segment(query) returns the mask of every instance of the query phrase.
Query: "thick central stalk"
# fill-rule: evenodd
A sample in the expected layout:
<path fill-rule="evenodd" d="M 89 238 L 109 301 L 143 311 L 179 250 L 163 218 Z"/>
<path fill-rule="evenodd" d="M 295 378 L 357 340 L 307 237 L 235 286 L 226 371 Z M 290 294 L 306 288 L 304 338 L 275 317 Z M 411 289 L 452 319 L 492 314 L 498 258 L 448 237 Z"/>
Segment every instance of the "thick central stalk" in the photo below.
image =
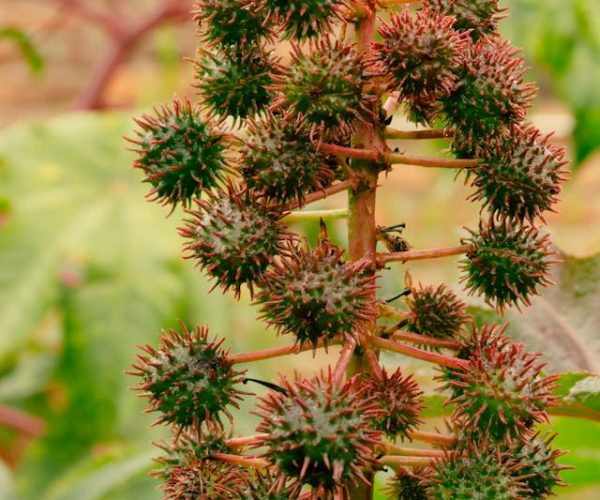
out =
<path fill-rule="evenodd" d="M 349 256 L 351 261 L 355 261 L 365 258 L 375 262 L 377 241 L 375 211 L 377 183 L 380 166 L 371 160 L 353 159 L 351 167 L 358 180 L 354 187 L 349 190 L 349 217 L 348 224 L 349 246 Z M 363 12 L 363 16 L 356 25 L 357 49 L 365 58 L 369 57 L 371 50 L 371 44 L 375 36 L 375 10 L 373 2 L 369 2 L 368 9 Z M 352 146 L 358 148 L 367 148 L 385 149 L 383 131 L 374 123 L 359 122 L 352 140 Z M 369 364 L 361 352 L 356 352 L 353 357 L 348 369 L 348 376 L 369 370 Z M 369 500 L 373 498 L 373 485 L 360 485 L 350 488 L 350 498 L 354 500 Z M 380 102 L 375 102 L 372 109 L 373 117 L 379 117 Z M 372 317 L 367 329 L 369 333 L 374 333 L 376 317 Z M 367 478 L 373 483 L 373 474 L 368 474 Z M 375 291 L 373 291 L 373 299 L 375 299 Z"/>

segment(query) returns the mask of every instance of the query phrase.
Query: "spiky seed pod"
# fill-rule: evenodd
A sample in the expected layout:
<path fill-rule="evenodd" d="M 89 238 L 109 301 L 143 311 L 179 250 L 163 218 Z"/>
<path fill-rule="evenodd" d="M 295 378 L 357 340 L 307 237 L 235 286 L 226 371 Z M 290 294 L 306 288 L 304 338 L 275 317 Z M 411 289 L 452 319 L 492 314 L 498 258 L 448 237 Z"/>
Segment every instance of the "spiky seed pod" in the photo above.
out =
<path fill-rule="evenodd" d="M 253 296 L 253 288 L 276 257 L 284 251 L 284 241 L 291 237 L 280 220 L 283 215 L 281 211 L 258 200 L 256 193 L 249 191 L 240 192 L 232 184 L 228 184 L 225 191 L 220 189 L 207 194 L 206 199 L 196 199 L 196 210 L 185 210 L 189 217 L 186 221 L 186 225 L 179 230 L 180 234 L 189 241 L 184 248 L 186 258 L 194 260 L 197 265 L 207 272 L 223 290 L 233 289 L 237 298 L 240 294 L 242 285 L 246 284 Z"/>
<path fill-rule="evenodd" d="M 501 500 L 525 500 L 526 488 L 519 478 L 522 465 L 509 454 L 501 452 L 499 448 L 495 448 L 484 442 L 475 443 L 471 442 L 458 449 L 447 452 L 446 457 L 435 462 L 433 466 L 434 470 L 427 498 L 435 500 L 464 499 Z"/>
<path fill-rule="evenodd" d="M 379 29 L 383 42 L 372 44 L 375 51 L 374 59 L 388 79 L 390 90 L 398 90 L 402 99 L 420 102 L 425 94 L 430 100 L 436 100 L 443 96 L 448 96 L 455 87 L 456 77 L 455 73 L 469 36 L 453 29 L 454 18 L 442 15 L 437 10 L 424 9 L 413 14 L 406 8 L 398 15 L 392 14 L 390 24 L 383 23 Z"/>
<path fill-rule="evenodd" d="M 225 154 L 226 148 L 222 133 L 217 131 L 211 123 L 203 118 L 199 108 L 191 105 L 189 101 L 175 98 L 170 105 L 165 105 L 154 109 L 155 116 L 145 115 L 135 120 L 140 128 L 135 132 L 138 137 L 127 139 L 138 146 L 137 152 L 139 156 L 133 166 L 143 170 L 146 176 L 144 180 L 153 186 L 147 196 L 152 200 L 174 205 L 178 203 L 188 205 L 192 197 L 199 195 L 202 189 L 210 189 L 222 180 L 224 173 L 228 171 Z"/>
<path fill-rule="evenodd" d="M 519 459 L 523 465 L 518 474 L 524 477 L 523 481 L 529 491 L 525 496 L 534 499 L 542 499 L 553 495 L 553 491 L 556 486 L 565 486 L 565 484 L 560 478 L 559 474 L 561 470 L 567 469 L 570 467 L 558 465 L 557 461 L 565 452 L 552 448 L 551 443 L 556 435 L 546 436 L 541 436 L 538 433 L 525 443 L 518 443 L 516 448 L 508 449 L 518 461 Z"/>
<path fill-rule="evenodd" d="M 399 368 L 389 376 L 386 370 L 382 370 L 381 378 L 374 376 L 368 377 L 365 381 L 365 396 L 373 399 L 374 404 L 385 414 L 376 418 L 372 424 L 375 429 L 383 432 L 389 437 L 393 439 L 398 437 L 407 438 L 409 432 L 423 422 L 418 417 L 423 408 L 423 402 L 420 397 L 423 393 L 411 374 L 404 376 Z"/>
<path fill-rule="evenodd" d="M 448 403 L 456 405 L 453 412 L 453 417 L 469 435 L 479 436 L 484 435 L 496 441 L 519 439 L 524 439 L 534 424 L 547 420 L 546 410 L 555 404 L 555 398 L 552 394 L 556 386 L 557 375 L 543 376 L 542 371 L 545 365 L 540 359 L 540 355 L 526 352 L 523 344 L 516 344 L 506 340 L 503 335 L 497 335 L 494 339 L 480 335 L 480 344 L 470 358 L 465 371 L 452 369 L 448 384 L 454 394 Z"/>
<path fill-rule="evenodd" d="M 513 126 L 509 134 L 482 143 L 477 149 L 477 155 L 482 161 L 481 166 L 474 171 L 473 185 L 478 189 L 470 198 L 484 201 L 484 205 L 489 207 L 491 213 L 523 221 L 527 219 L 532 222 L 546 210 L 552 210 L 552 206 L 558 201 L 557 196 L 560 191 L 560 185 L 566 178 L 566 172 L 563 167 L 569 162 L 564 160 L 564 149 L 555 147 L 549 143 L 549 136 L 542 136 L 538 129 L 531 125 L 521 126 Z"/>
<path fill-rule="evenodd" d="M 212 113 L 222 117 L 229 116 L 235 119 L 243 119 L 263 111 L 271 101 L 271 92 L 266 88 L 272 84 L 271 73 L 274 69 L 268 54 L 261 49 L 246 45 L 242 51 L 229 47 L 224 50 L 213 52 L 204 51 L 202 58 L 196 64 L 196 81 L 195 86 Z"/>
<path fill-rule="evenodd" d="M 194 20 L 200 27 L 204 39 L 211 44 L 220 44 L 224 46 L 233 45 L 240 48 L 251 43 L 256 44 L 262 37 L 271 38 L 271 25 L 262 13 L 252 6 L 253 0 L 201 0 L 196 3 L 194 14 Z"/>
<path fill-rule="evenodd" d="M 283 31 L 286 38 L 304 39 L 330 32 L 332 23 L 337 19 L 343 20 L 339 12 L 346 4 L 345 0 L 255 0 L 259 12 L 263 12 L 268 19 L 272 19 L 283 27 Z"/>
<path fill-rule="evenodd" d="M 431 473 L 430 469 L 416 468 L 412 471 L 407 468 L 401 468 L 391 480 L 388 484 L 385 490 L 387 497 L 391 500 L 428 500 L 427 491 Z"/>
<path fill-rule="evenodd" d="M 259 121 L 249 120 L 248 138 L 241 150 L 241 172 L 249 188 L 262 194 L 269 200 L 283 204 L 296 199 L 302 206 L 305 195 L 328 187 L 335 179 L 337 168 L 337 160 L 335 156 L 321 153 L 310 139 L 309 133 L 288 116 L 269 113 Z"/>
<path fill-rule="evenodd" d="M 149 410 L 162 413 L 157 422 L 172 424 L 180 428 L 198 428 L 201 423 L 209 420 L 219 424 L 221 413 L 232 419 L 227 406 L 238 407 L 238 401 L 244 393 L 236 388 L 241 381 L 242 372 L 234 371 L 226 353 L 222 348 L 223 339 L 216 341 L 208 339 L 208 328 L 199 326 L 189 332 L 183 323 L 181 333 L 171 329 L 164 331 L 160 338 L 160 346 L 157 350 L 150 346 L 140 347 L 146 354 L 138 356 L 137 361 L 133 366 L 134 370 L 130 374 L 140 377 L 142 382 L 134 389 L 142 391 L 149 400 Z"/>
<path fill-rule="evenodd" d="M 511 47 L 508 40 L 496 39 L 483 39 L 474 44 L 468 45 L 457 72 L 458 81 L 456 90 L 449 96 L 441 100 L 448 125 L 460 130 L 466 146 L 471 149 L 491 136 L 506 132 L 506 127 L 525 119 L 527 110 L 536 91 L 535 86 L 524 82 L 523 77 L 524 71 L 522 56 L 518 56 L 519 50 Z"/>
<path fill-rule="evenodd" d="M 422 4 L 424 8 L 438 9 L 445 15 L 454 17 L 456 21 L 454 25 L 455 29 L 465 32 L 468 31 L 472 39 L 475 40 L 494 34 L 497 30 L 498 21 L 503 18 L 502 13 L 506 10 L 498 6 L 499 0 L 423 0 Z"/>
<path fill-rule="evenodd" d="M 285 484 L 278 475 L 266 468 L 260 471 L 255 471 L 250 477 L 250 483 L 242 498 L 245 500 L 287 500 L 299 497 L 300 489 L 299 484 Z"/>
<path fill-rule="evenodd" d="M 298 344 L 302 345 L 309 343 L 316 347 L 321 340 L 326 345 L 337 336 L 354 336 L 364 328 L 365 320 L 372 318 L 375 313 L 375 302 L 372 296 L 375 287 L 373 275 L 367 271 L 368 264 L 364 261 L 346 263 L 341 260 L 344 250 L 335 246 L 326 238 L 321 238 L 316 248 L 300 248 L 294 244 L 288 244 L 288 255 L 273 264 L 273 269 L 264 275 L 264 287 L 257 297 L 257 303 L 261 304 L 262 317 L 275 327 L 281 334 L 293 334 Z"/>
<path fill-rule="evenodd" d="M 248 481 L 248 475 L 246 471 L 238 467 L 211 460 L 194 461 L 185 466 L 176 467 L 171 470 L 166 481 L 162 486 L 165 500 L 193 500 L 204 499 L 227 500 L 236 500 L 242 497 L 244 491 L 247 487 Z"/>
<path fill-rule="evenodd" d="M 501 313 L 508 305 L 530 304 L 529 296 L 537 293 L 539 287 L 551 284 L 548 278 L 549 267 L 548 256 L 554 254 L 550 249 L 550 243 L 547 235 L 540 236 L 536 228 L 525 225 L 515 225 L 510 220 L 490 221 L 486 225 L 480 224 L 479 234 L 469 230 L 472 235 L 463 242 L 471 245 L 461 265 L 469 294 L 480 293 L 490 305 L 494 305 Z"/>
<path fill-rule="evenodd" d="M 320 375 L 310 380 L 298 377 L 293 383 L 284 378 L 282 384 L 286 393 L 272 391 L 260 400 L 258 416 L 262 419 L 256 429 L 267 434 L 260 446 L 266 446 L 265 458 L 279 469 L 282 480 L 291 479 L 300 484 L 312 485 L 314 498 L 318 498 L 314 493 L 319 492 L 343 494 L 349 485 L 367 481 L 362 471 L 376 466 L 372 445 L 380 444 L 379 433 L 371 428 L 372 420 L 383 413 L 372 402 L 364 398 L 356 377 L 341 383 L 334 381 L 330 371 L 327 375 Z"/>
<path fill-rule="evenodd" d="M 435 288 L 431 286 L 411 288 L 411 294 L 407 296 L 406 303 L 409 309 L 409 314 L 407 318 L 407 326 L 410 331 L 428 336 L 445 339 L 457 339 L 469 318 L 465 303 L 457 297 L 455 293 L 442 284 Z"/>
<path fill-rule="evenodd" d="M 424 94 L 416 96 L 403 102 L 403 106 L 405 109 L 407 119 L 411 122 L 425 126 L 434 126 L 434 122 L 439 116 L 442 109 L 439 101 Z"/>
<path fill-rule="evenodd" d="M 290 109 L 293 114 L 306 121 L 313 129 L 318 128 L 338 131 L 345 134 L 352 132 L 356 120 L 363 118 L 371 112 L 367 106 L 369 97 L 365 95 L 365 86 L 367 79 L 364 60 L 355 50 L 353 45 L 346 45 L 338 41 L 333 42 L 328 37 L 310 43 L 309 52 L 304 54 L 297 44 L 293 46 L 290 66 L 280 68 L 280 74 L 274 76 L 274 90 L 279 93 L 274 101 L 273 108 Z"/>

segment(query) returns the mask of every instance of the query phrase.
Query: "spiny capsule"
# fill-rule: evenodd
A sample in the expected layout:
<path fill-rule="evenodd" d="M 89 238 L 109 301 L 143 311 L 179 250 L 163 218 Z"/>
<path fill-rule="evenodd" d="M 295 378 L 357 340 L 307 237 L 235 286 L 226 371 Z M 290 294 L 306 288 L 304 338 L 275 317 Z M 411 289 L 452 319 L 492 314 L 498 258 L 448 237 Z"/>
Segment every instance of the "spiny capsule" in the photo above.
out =
<path fill-rule="evenodd" d="M 348 486 L 359 482 L 368 483 L 362 471 L 377 466 L 372 447 L 379 443 L 379 433 L 371 429 L 372 420 L 383 413 L 373 403 L 363 397 L 356 376 L 343 383 L 335 381 L 330 373 L 310 379 L 297 378 L 293 383 L 284 378 L 282 382 L 285 392 L 270 392 L 260 400 L 258 416 L 262 418 L 256 430 L 267 434 L 259 446 L 266 446 L 265 458 L 280 471 L 283 480 L 291 479 L 301 485 L 310 485 L 313 489 L 312 498 L 319 498 L 319 494 L 345 494 Z"/>
<path fill-rule="evenodd" d="M 473 149 L 475 145 L 485 141 L 490 137 L 504 133 L 511 124 L 523 121 L 526 116 L 526 112 L 536 91 L 535 86 L 524 82 L 523 77 L 525 71 L 522 56 L 518 56 L 519 51 L 510 46 L 509 41 L 496 38 L 492 39 L 486 38 L 468 46 L 456 72 L 457 78 L 456 90 L 441 100 L 447 124 L 461 131 L 461 136 L 465 143 L 462 148 Z"/>
<path fill-rule="evenodd" d="M 518 460 L 485 442 L 470 442 L 455 450 L 448 451 L 443 459 L 434 462 L 432 476 L 427 498 L 437 500 L 460 499 L 520 500 L 525 499 L 526 487 L 520 477 L 522 466 Z"/>
<path fill-rule="evenodd" d="M 383 412 L 384 416 L 378 416 L 373 422 L 374 428 L 383 432 L 392 439 L 399 437 L 406 438 L 409 432 L 422 423 L 418 416 L 423 408 L 423 403 L 420 397 L 423 394 L 414 378 L 410 375 L 404 376 L 399 368 L 390 375 L 383 369 L 380 377 L 374 375 L 369 377 L 365 381 L 365 396 L 373 399 L 374 404 Z"/>
<path fill-rule="evenodd" d="M 175 98 L 170 105 L 164 105 L 154 110 L 155 116 L 145 115 L 135 120 L 141 129 L 136 131 L 137 138 L 127 139 L 138 146 L 137 152 L 139 156 L 133 167 L 143 170 L 146 176 L 144 180 L 152 185 L 152 189 L 147 195 L 151 200 L 173 205 L 181 204 L 187 207 L 192 197 L 199 195 L 202 189 L 210 189 L 219 183 L 228 169 L 225 156 L 226 148 L 223 134 L 215 129 L 211 123 L 203 118 L 200 108 L 191 105 L 189 101 Z"/>
<path fill-rule="evenodd" d="M 454 17 L 456 20 L 454 25 L 455 29 L 464 32 L 468 32 L 473 40 L 478 40 L 487 36 L 492 35 L 497 32 L 498 21 L 502 19 L 502 14 L 506 9 L 498 7 L 499 0 L 423 0 L 422 4 L 424 8 L 438 9 L 445 15 Z"/>
<path fill-rule="evenodd" d="M 217 52 L 204 51 L 200 61 L 196 62 L 196 87 L 206 104 L 213 114 L 223 117 L 228 116 L 238 119 L 243 119 L 261 112 L 270 104 L 272 95 L 268 88 L 272 83 L 271 73 L 274 68 L 268 54 L 261 49 L 246 45 L 241 51 L 231 47 Z"/>
<path fill-rule="evenodd" d="M 149 411 L 161 412 L 158 423 L 172 424 L 181 429 L 190 428 L 198 429 L 202 421 L 211 421 L 220 424 L 221 413 L 232 419 L 227 406 L 238 407 L 238 401 L 244 393 L 237 389 L 242 373 L 234 370 L 222 346 L 224 340 L 215 341 L 208 338 L 208 329 L 200 326 L 190 331 L 182 323 L 182 331 L 170 330 L 164 331 L 160 338 L 160 346 L 157 350 L 150 346 L 140 347 L 147 354 L 139 355 L 130 374 L 141 378 L 141 383 L 134 389 L 143 391 L 143 395 L 149 399 Z"/>
<path fill-rule="evenodd" d="M 554 253 L 549 249 L 550 243 L 547 235 L 541 237 L 535 227 L 524 225 L 516 225 L 507 219 L 499 221 L 490 221 L 486 224 L 480 224 L 479 233 L 469 230 L 472 235 L 463 242 L 471 245 L 461 265 L 469 294 L 476 293 L 483 295 L 487 303 L 494 304 L 501 313 L 508 305 L 530 304 L 529 296 L 538 293 L 538 288 L 551 283 L 548 277 L 549 267 L 548 256 Z"/>
<path fill-rule="evenodd" d="M 256 10 L 269 19 L 281 26 L 285 37 L 300 40 L 317 36 L 331 31 L 332 24 L 336 19 L 342 20 L 340 10 L 347 5 L 346 0 L 254 0 Z"/>
<path fill-rule="evenodd" d="M 254 287 L 278 255 L 284 252 L 284 241 L 291 237 L 280 220 L 283 215 L 281 211 L 258 200 L 256 193 L 247 190 L 242 192 L 229 183 L 224 191 L 220 189 L 209 193 L 205 199 L 196 199 L 197 210 L 185 210 L 189 217 L 179 232 L 187 241 L 185 248 L 185 257 L 192 260 L 210 275 L 223 290 L 233 289 L 237 298 L 239 297 L 242 285 L 246 283 L 252 296 Z"/>
<path fill-rule="evenodd" d="M 429 500 L 427 493 L 429 478 L 431 474 L 429 469 L 420 467 L 412 469 L 412 471 L 407 468 L 403 468 L 399 469 L 392 479 L 388 483 L 386 489 L 387 497 L 391 500 Z"/>
<path fill-rule="evenodd" d="M 424 9 L 413 14 L 406 8 L 400 15 L 392 14 L 390 24 L 383 23 L 379 29 L 383 42 L 372 44 L 375 51 L 374 60 L 385 76 L 390 90 L 398 90 L 402 99 L 422 107 L 422 103 L 427 102 L 433 108 L 437 99 L 450 94 L 456 87 L 456 71 L 469 36 L 453 29 L 454 18 L 440 14 L 437 10 Z"/>
<path fill-rule="evenodd" d="M 257 298 L 263 317 L 281 333 L 294 335 L 298 344 L 303 345 L 309 342 L 316 348 L 320 340 L 326 345 L 335 338 L 341 336 L 354 336 L 364 328 L 365 321 L 373 317 L 375 309 L 375 301 L 373 294 L 375 288 L 373 275 L 367 271 L 367 262 L 344 263 L 341 259 L 344 250 L 335 246 L 325 237 L 321 237 L 318 246 L 313 249 L 303 249 L 293 244 L 289 245 L 288 255 L 273 264 L 273 269 L 264 275 L 264 286 Z"/>
<path fill-rule="evenodd" d="M 545 365 L 540 359 L 540 355 L 527 352 L 523 344 L 512 343 L 504 334 L 491 336 L 496 330 L 477 337 L 479 344 L 471 353 L 467 367 L 463 370 L 451 369 L 447 385 L 454 393 L 448 404 L 456 404 L 452 416 L 458 422 L 468 435 L 485 436 L 497 442 L 519 440 L 525 440 L 533 425 L 547 420 L 546 410 L 555 404 L 555 398 L 552 393 L 556 387 L 557 375 L 544 376 L 542 372 Z"/>
<path fill-rule="evenodd" d="M 300 121 L 305 120 L 312 129 L 332 130 L 347 134 L 353 131 L 356 119 L 362 119 L 369 114 L 369 96 L 365 95 L 365 85 L 367 81 L 365 61 L 355 50 L 353 45 L 346 45 L 338 41 L 333 42 L 328 37 L 310 43 L 309 52 L 305 53 L 296 45 L 292 45 L 291 63 L 286 67 L 279 68 L 279 74 L 273 77 L 274 83 L 273 88 L 278 94 L 274 101 L 273 109 L 289 109 Z"/>
<path fill-rule="evenodd" d="M 407 320 L 408 329 L 413 332 L 432 337 L 446 339 L 457 339 L 469 318 L 465 303 L 457 297 L 455 293 L 442 284 L 435 288 L 431 286 L 422 286 L 411 288 L 411 293 L 406 298 L 406 303 L 409 309 Z"/>
<path fill-rule="evenodd" d="M 521 221 L 526 219 L 532 222 L 545 211 L 552 210 L 552 206 L 558 201 L 557 196 L 560 191 L 560 185 L 566 178 L 566 172 L 563 167 L 569 162 L 564 160 L 564 149 L 553 146 L 549 141 L 550 136 L 543 136 L 533 125 L 513 126 L 508 134 L 494 138 L 477 146 L 477 157 L 481 159 L 481 164 L 474 172 L 474 179 L 472 183 L 477 189 L 470 199 L 482 200 L 492 214 L 515 219 Z"/>
<path fill-rule="evenodd" d="M 288 115 L 267 113 L 265 117 L 257 121 L 249 120 L 248 137 L 241 149 L 241 172 L 249 188 L 263 195 L 269 200 L 284 204 L 296 199 L 301 206 L 306 194 L 326 188 L 333 182 L 338 169 L 336 157 L 320 152 L 315 143 L 311 141 L 308 131 L 301 127 Z"/>
<path fill-rule="evenodd" d="M 253 7 L 253 0 L 201 0 L 196 3 L 194 14 L 194 20 L 199 26 L 205 40 L 212 45 L 233 46 L 240 48 L 252 43 L 257 44 L 263 37 L 268 39 L 272 36 L 271 24 L 262 13 Z"/>
<path fill-rule="evenodd" d="M 301 489 L 299 483 L 286 483 L 285 479 L 282 481 L 280 476 L 267 468 L 261 470 L 257 470 L 250 474 L 250 479 L 248 487 L 241 498 L 244 500 L 288 500 L 294 498 L 299 498 Z"/>

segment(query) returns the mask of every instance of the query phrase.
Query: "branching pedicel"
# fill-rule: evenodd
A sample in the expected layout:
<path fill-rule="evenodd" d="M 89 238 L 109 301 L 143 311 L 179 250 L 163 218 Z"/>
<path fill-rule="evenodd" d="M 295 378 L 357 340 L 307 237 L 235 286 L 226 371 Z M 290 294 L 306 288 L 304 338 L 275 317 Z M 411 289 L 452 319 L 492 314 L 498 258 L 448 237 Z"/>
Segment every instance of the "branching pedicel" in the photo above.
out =
<path fill-rule="evenodd" d="M 387 490 L 391 498 L 488 499 L 543 498 L 561 483 L 551 438 L 538 436 L 534 425 L 546 420 L 557 378 L 543 374 L 543 362 L 495 326 L 472 327 L 464 302 L 444 285 L 414 286 L 407 280 L 406 309 L 396 309 L 376 298 L 377 278 L 391 262 L 465 254 L 461 267 L 466 287 L 502 312 L 508 306 L 529 304 L 529 297 L 548 284 L 549 242 L 540 232 L 544 212 L 552 210 L 565 177 L 563 152 L 524 119 L 536 89 L 523 81 L 523 58 L 496 31 L 502 12 L 496 0 L 363 0 L 202 0 L 194 11 L 203 47 L 196 67 L 201 106 L 177 99 L 139 120 L 137 165 L 152 187 L 148 198 L 173 206 L 182 205 L 188 213 L 180 234 L 186 239 L 186 255 L 221 287 L 238 295 L 247 287 L 267 324 L 290 339 L 290 346 L 251 353 L 230 354 L 201 327 L 164 332 L 159 348 L 145 347 L 133 371 L 159 422 L 173 427 L 173 442 L 161 444 L 160 476 L 166 499 L 203 498 L 289 499 L 372 499 L 374 474 L 390 466 L 397 474 Z M 455 247 L 414 251 L 388 229 L 377 224 L 374 199 L 380 175 L 397 163 L 464 169 L 474 190 L 471 201 L 482 202 L 480 226 Z M 233 437 L 230 409 L 246 394 L 240 387 L 245 377 L 234 365 L 318 349 L 341 344 L 339 361 L 326 372 L 266 383 L 272 389 L 260 399 L 255 414 L 261 419 L 255 436 Z M 453 412 L 448 435 L 421 431 L 422 392 L 410 373 L 386 370 L 378 360 L 381 348 L 441 365 L 440 386 L 446 389 Z M 349 255 L 330 242 L 324 222 L 316 249 L 285 228 L 285 217 L 291 211 L 341 190 L 349 191 Z M 385 138 L 449 138 L 455 159 L 423 158 L 391 152 Z M 444 129 L 400 132 L 387 126 L 398 104 L 414 122 Z M 291 57 L 274 58 L 273 41 L 291 39 Z M 433 447 L 421 449 L 400 446 L 396 440 L 423 440 Z M 389 253 L 376 253 L 377 240 L 384 238 Z M 384 21 L 379 10 L 400 8 Z"/>

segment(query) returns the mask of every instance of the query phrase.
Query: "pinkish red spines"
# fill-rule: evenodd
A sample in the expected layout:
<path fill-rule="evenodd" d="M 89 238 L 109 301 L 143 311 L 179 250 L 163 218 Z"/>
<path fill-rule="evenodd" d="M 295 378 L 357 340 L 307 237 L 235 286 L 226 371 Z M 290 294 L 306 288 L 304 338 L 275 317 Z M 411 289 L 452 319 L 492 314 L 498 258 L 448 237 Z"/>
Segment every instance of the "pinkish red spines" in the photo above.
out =
<path fill-rule="evenodd" d="M 283 204 L 296 199 L 301 206 L 306 194 L 329 187 L 339 171 L 336 156 L 320 152 L 309 136 L 309 131 L 298 125 L 294 119 L 287 115 L 269 113 L 259 120 L 248 120 L 248 138 L 241 150 L 241 172 L 249 189 L 264 195 L 267 200 Z"/>
<path fill-rule="evenodd" d="M 292 44 L 291 62 L 287 67 L 279 67 L 279 73 L 273 76 L 273 88 L 278 94 L 272 106 L 273 110 L 288 110 L 301 122 L 305 121 L 309 128 L 323 132 L 349 134 L 354 130 L 356 120 L 362 120 L 373 114 L 369 107 L 371 96 L 366 95 L 365 86 L 368 80 L 366 72 L 366 64 L 363 59 L 356 51 L 354 45 L 333 41 L 328 37 L 311 42 L 307 51 L 303 51 L 298 45 Z"/>
<path fill-rule="evenodd" d="M 150 183 L 153 187 L 147 196 L 150 200 L 173 205 L 181 204 L 187 207 L 192 197 L 200 193 L 202 189 L 210 189 L 219 183 L 228 171 L 225 145 L 222 132 L 218 131 L 212 123 L 204 118 L 200 108 L 191 104 L 188 100 L 175 97 L 171 103 L 154 108 L 154 116 L 146 114 L 135 120 L 139 128 L 135 133 L 137 137 L 127 139 L 137 146 L 136 152 L 138 156 L 134 163 L 134 167 L 143 170 L 145 174 L 144 182 Z"/>
<path fill-rule="evenodd" d="M 412 470 L 408 468 L 403 468 L 399 469 L 393 478 L 388 483 L 385 491 L 390 499 L 397 500 L 429 500 L 427 489 L 431 474 L 431 469 L 419 467 Z"/>
<path fill-rule="evenodd" d="M 375 405 L 384 413 L 376 418 L 373 422 L 374 429 L 381 431 L 392 439 L 409 437 L 409 433 L 422 423 L 419 416 L 423 408 L 422 393 L 418 384 L 411 375 L 403 375 L 399 368 L 390 375 L 383 369 L 380 377 L 372 375 L 365 379 L 365 396 L 372 399 Z"/>
<path fill-rule="evenodd" d="M 539 288 L 551 284 L 549 277 L 549 256 L 554 254 L 550 247 L 548 235 L 541 236 L 534 226 L 515 224 L 507 219 L 498 221 L 490 220 L 487 224 L 481 223 L 479 233 L 469 230 L 471 236 L 463 241 L 471 245 L 461 265 L 469 294 L 478 293 L 491 305 L 495 305 L 497 310 L 503 312 L 507 306 L 523 304 L 530 305 L 530 296 L 537 294 Z"/>
<path fill-rule="evenodd" d="M 467 307 L 464 301 L 460 300 L 455 293 L 442 284 L 437 287 L 420 285 L 411 289 L 411 294 L 407 296 L 406 303 L 409 309 L 407 320 L 408 329 L 413 332 L 433 337 L 445 339 L 458 339 L 470 317 L 467 313 Z"/>
<path fill-rule="evenodd" d="M 543 370 L 545 363 L 540 360 L 541 355 L 527 352 L 523 344 L 512 343 L 501 330 L 489 329 L 476 336 L 477 347 L 472 339 L 468 366 L 466 370 L 451 370 L 447 382 L 454 395 L 448 402 L 456 405 L 452 416 L 469 436 L 485 436 L 496 441 L 507 440 L 511 443 L 514 439 L 526 441 L 534 424 L 544 422 L 548 419 L 546 410 L 556 404 L 556 398 L 553 394 L 556 387 L 557 376 L 543 376 Z"/>
<path fill-rule="evenodd" d="M 423 8 L 438 9 L 444 14 L 456 18 L 454 28 L 462 32 L 468 32 L 471 38 L 475 40 L 491 35 L 495 35 L 497 31 L 498 21 L 502 19 L 505 9 L 498 6 L 500 0 L 422 0 L 422 4 Z"/>
<path fill-rule="evenodd" d="M 437 108 L 436 103 L 441 97 L 450 95 L 456 85 L 456 74 L 469 36 L 453 29 L 454 18 L 442 15 L 437 11 L 426 9 L 413 13 L 406 9 L 398 15 L 392 14 L 390 24 L 383 23 L 378 30 L 383 41 L 372 45 L 375 51 L 374 61 L 388 82 L 388 89 L 400 91 L 401 100 L 407 100 L 409 105 L 421 109 L 426 102 L 429 109 Z M 435 115 L 430 111 L 428 121 Z"/>
<path fill-rule="evenodd" d="M 492 136 L 507 133 L 507 127 L 515 123 L 522 122 L 526 117 L 527 111 L 536 92 L 535 86 L 524 81 L 523 76 L 525 72 L 524 61 L 519 50 L 512 47 L 509 41 L 497 38 L 491 39 L 487 38 L 468 46 L 457 73 L 457 88 L 451 95 L 442 99 L 443 108 L 448 125 L 460 130 L 460 136 L 464 142 L 458 149 L 474 149 L 478 144 Z"/>
<path fill-rule="evenodd" d="M 267 437 L 257 446 L 266 446 L 267 450 L 264 455 L 270 463 L 278 468 L 283 479 L 290 479 L 302 485 L 310 485 L 313 489 L 311 498 L 319 498 L 319 494 L 345 494 L 348 485 L 360 482 L 367 483 L 364 472 L 378 467 L 372 448 L 380 443 L 380 433 L 371 428 L 372 420 L 383 413 L 373 402 L 365 398 L 357 376 L 345 382 L 336 382 L 330 372 L 310 379 L 298 377 L 293 383 L 284 378 L 281 383 L 287 394 L 272 391 L 260 399 L 258 415 L 261 419 L 256 431 L 267 433 Z"/>
<path fill-rule="evenodd" d="M 310 343 L 316 347 L 321 340 L 326 345 L 336 337 L 357 336 L 365 327 L 365 323 L 374 317 L 376 310 L 376 303 L 371 296 L 375 287 L 373 275 L 368 271 L 369 265 L 364 261 L 348 263 L 341 260 L 344 250 L 335 246 L 326 238 L 321 238 L 316 248 L 303 248 L 294 243 L 288 244 L 288 255 L 274 263 L 272 270 L 264 274 L 264 286 L 257 298 L 263 317 L 281 333 L 294 335 L 298 344 Z"/>
<path fill-rule="evenodd" d="M 564 159 L 565 150 L 550 144 L 550 136 L 542 136 L 538 129 L 529 124 L 513 126 L 506 135 L 495 137 L 478 145 L 476 149 L 476 156 L 482 160 L 481 166 L 474 170 L 472 183 L 477 189 L 470 199 L 482 200 L 492 214 L 522 221 L 526 219 L 533 223 L 537 217 L 543 217 L 543 212 L 550 210 L 558 201 L 558 195 L 561 189 L 561 183 L 565 181 L 567 172 L 564 168 L 568 162 Z"/>
<path fill-rule="evenodd" d="M 205 198 L 195 200 L 196 210 L 186 209 L 187 216 L 186 225 L 180 228 L 180 234 L 188 241 L 184 249 L 186 258 L 194 260 L 196 264 L 209 274 L 223 290 L 233 289 L 235 294 L 239 297 L 242 285 L 246 283 L 252 296 L 254 287 L 261 280 L 263 275 L 278 256 L 285 252 L 285 241 L 292 237 L 280 220 L 284 214 L 278 209 L 259 200 L 256 193 L 248 190 L 241 192 L 231 184 L 227 184 L 226 189 L 209 192 Z"/>
<path fill-rule="evenodd" d="M 190 429 L 199 430 L 202 422 L 210 421 L 220 425 L 222 413 L 232 419 L 227 407 L 232 406 L 238 409 L 238 402 L 245 393 L 236 389 L 242 380 L 241 376 L 244 372 L 235 371 L 222 347 L 223 339 L 217 341 L 208 339 L 208 328 L 199 326 L 189 331 L 183 323 L 180 332 L 170 329 L 163 332 L 160 338 L 160 346 L 156 349 L 148 345 L 140 347 L 145 353 L 139 355 L 130 374 L 141 378 L 140 384 L 134 388 L 143 392 L 143 396 L 149 398 L 149 411 L 160 412 L 158 423 L 172 424 L 179 429 Z"/>
<path fill-rule="evenodd" d="M 287 500 L 301 498 L 300 494 L 301 486 L 297 483 L 287 482 L 279 475 L 268 468 L 254 471 L 250 477 L 250 483 L 242 498 L 245 500 Z"/>

